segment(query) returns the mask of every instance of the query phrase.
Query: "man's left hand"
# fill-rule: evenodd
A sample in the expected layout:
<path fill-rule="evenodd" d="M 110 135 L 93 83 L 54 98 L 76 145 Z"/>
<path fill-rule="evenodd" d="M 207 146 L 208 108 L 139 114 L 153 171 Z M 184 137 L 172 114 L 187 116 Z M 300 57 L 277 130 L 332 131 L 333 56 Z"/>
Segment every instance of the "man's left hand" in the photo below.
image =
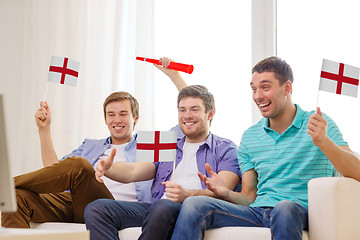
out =
<path fill-rule="evenodd" d="M 165 194 L 168 200 L 170 200 L 176 202 L 183 202 L 186 198 L 190 196 L 190 195 L 181 185 L 176 183 L 172 181 L 167 181 L 162 183 L 166 188 L 165 190 Z"/>
<path fill-rule="evenodd" d="M 327 138 L 328 138 L 327 133 L 327 121 L 324 119 L 319 107 L 317 107 L 316 112 L 310 116 L 309 121 L 307 126 L 308 128 L 307 132 L 312 138 L 313 143 L 317 146 L 320 147 L 322 143 L 324 143 Z"/>

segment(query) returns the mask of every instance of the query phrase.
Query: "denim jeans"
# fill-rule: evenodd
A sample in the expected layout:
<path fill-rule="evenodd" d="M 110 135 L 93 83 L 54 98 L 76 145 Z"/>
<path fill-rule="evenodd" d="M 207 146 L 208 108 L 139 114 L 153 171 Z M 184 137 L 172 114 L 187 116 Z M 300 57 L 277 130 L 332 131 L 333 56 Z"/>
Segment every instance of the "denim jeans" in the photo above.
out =
<path fill-rule="evenodd" d="M 221 200 L 203 196 L 188 197 L 183 203 L 173 232 L 172 239 L 175 240 L 185 239 L 189 240 L 194 239 L 204 239 L 204 234 L 206 229 L 218 228 L 228 226 L 261 227 L 266 227 L 271 229 L 272 239 L 279 240 L 283 239 L 302 240 L 302 229 L 308 230 L 308 209 L 300 204 L 284 200 L 277 203 L 275 207 L 248 207 L 231 203 Z"/>
<path fill-rule="evenodd" d="M 145 217 L 142 229 L 142 233 L 139 238 L 139 240 L 166 240 L 171 238 L 176 221 L 179 214 L 180 210 L 182 204 L 177 202 L 172 201 L 165 199 L 160 199 L 153 203 Z"/>
<path fill-rule="evenodd" d="M 90 239 L 95 240 L 115 240 L 119 239 L 118 235 L 118 231 L 125 228 L 132 227 L 141 227 L 143 223 L 144 217 L 151 205 L 147 203 L 130 202 L 105 199 L 100 199 L 91 203 L 85 208 L 85 212 L 84 216 L 87 230 L 90 230 Z"/>

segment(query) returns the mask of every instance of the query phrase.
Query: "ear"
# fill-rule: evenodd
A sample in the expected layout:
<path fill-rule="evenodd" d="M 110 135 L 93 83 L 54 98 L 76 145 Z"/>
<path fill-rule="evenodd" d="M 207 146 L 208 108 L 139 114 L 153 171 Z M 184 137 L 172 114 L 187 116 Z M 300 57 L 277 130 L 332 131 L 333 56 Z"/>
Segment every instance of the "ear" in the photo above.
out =
<path fill-rule="evenodd" d="M 133 130 L 135 127 L 135 126 L 137 123 L 139 119 L 139 117 L 135 118 L 134 121 Z"/>
<path fill-rule="evenodd" d="M 212 109 L 208 114 L 208 120 L 212 120 L 215 114 L 215 111 Z"/>
<path fill-rule="evenodd" d="M 285 82 L 285 89 L 286 95 L 293 93 L 292 92 L 292 83 L 288 80 L 289 81 Z"/>

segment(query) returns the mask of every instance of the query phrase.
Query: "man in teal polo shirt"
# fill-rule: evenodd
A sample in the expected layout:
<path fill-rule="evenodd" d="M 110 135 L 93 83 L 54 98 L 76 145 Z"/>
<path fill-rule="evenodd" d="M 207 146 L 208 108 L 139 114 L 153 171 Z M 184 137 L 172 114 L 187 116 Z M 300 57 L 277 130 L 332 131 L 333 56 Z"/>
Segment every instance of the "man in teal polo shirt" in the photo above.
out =
<path fill-rule="evenodd" d="M 221 178 L 213 172 L 210 166 L 206 166 L 211 178 L 199 174 L 199 176 L 214 193 L 224 200 L 205 197 L 191 197 L 186 199 L 183 204 L 171 239 L 203 239 L 206 229 L 230 226 L 265 227 L 270 228 L 273 239 L 302 239 L 302 231 L 308 229 L 308 210 L 307 183 L 312 178 L 334 176 L 336 169 L 344 176 L 360 180 L 360 162 L 347 145 L 334 121 L 317 108 L 315 112 L 306 112 L 292 102 L 292 92 L 293 76 L 291 68 L 286 62 L 276 57 L 269 57 L 256 64 L 252 70 L 253 75 L 250 85 L 253 92 L 253 99 L 264 118 L 244 132 L 238 152 L 238 158 L 242 176 L 242 189 L 240 193 L 229 190 L 225 187 Z"/>

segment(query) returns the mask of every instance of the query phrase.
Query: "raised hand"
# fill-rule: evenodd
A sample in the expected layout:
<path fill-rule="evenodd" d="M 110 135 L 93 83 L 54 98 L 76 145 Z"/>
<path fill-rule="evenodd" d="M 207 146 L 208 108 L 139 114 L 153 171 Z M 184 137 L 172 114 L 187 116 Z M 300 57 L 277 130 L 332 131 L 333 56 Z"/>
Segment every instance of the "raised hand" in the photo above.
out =
<path fill-rule="evenodd" d="M 106 172 L 106 171 L 110 169 L 113 163 L 114 158 L 116 153 L 116 149 L 114 147 L 114 150 L 113 148 L 109 157 L 104 159 L 100 159 L 98 164 L 96 167 L 95 176 L 97 180 L 98 181 L 102 183 L 103 183 L 103 180 L 101 178 Z"/>
<path fill-rule="evenodd" d="M 178 74 L 178 71 L 172 69 L 166 68 L 169 66 L 170 62 L 174 61 L 173 60 L 169 58 L 163 57 L 158 60 L 163 64 L 161 66 L 156 64 L 153 65 L 168 76 L 171 77 L 176 74 Z"/>
<path fill-rule="evenodd" d="M 324 119 L 319 107 L 318 106 L 315 113 L 310 116 L 307 127 L 308 127 L 307 133 L 312 137 L 313 142 L 316 146 L 320 147 L 323 142 L 324 144 L 327 137 L 328 139 L 327 132 L 327 121 Z"/>
<path fill-rule="evenodd" d="M 199 178 L 204 182 L 208 189 L 214 193 L 216 195 L 222 198 L 226 198 L 228 195 L 230 190 L 228 188 L 225 184 L 222 178 L 216 173 L 212 170 L 211 166 L 207 163 L 205 165 L 206 171 L 210 174 L 210 178 L 209 179 L 206 175 L 202 175 L 199 171 L 198 174 Z"/>
<path fill-rule="evenodd" d="M 153 65 L 168 76 L 174 84 L 178 90 L 179 91 L 183 88 L 187 86 L 187 84 L 181 76 L 179 72 L 176 70 L 171 69 L 167 68 L 172 61 L 171 59 L 164 57 L 163 57 L 158 60 L 162 63 L 162 66 L 155 64 Z"/>
<path fill-rule="evenodd" d="M 50 126 L 51 120 L 51 111 L 46 101 L 44 102 L 40 102 L 40 106 L 36 112 L 34 117 L 39 130 L 42 129 L 47 128 Z"/>

